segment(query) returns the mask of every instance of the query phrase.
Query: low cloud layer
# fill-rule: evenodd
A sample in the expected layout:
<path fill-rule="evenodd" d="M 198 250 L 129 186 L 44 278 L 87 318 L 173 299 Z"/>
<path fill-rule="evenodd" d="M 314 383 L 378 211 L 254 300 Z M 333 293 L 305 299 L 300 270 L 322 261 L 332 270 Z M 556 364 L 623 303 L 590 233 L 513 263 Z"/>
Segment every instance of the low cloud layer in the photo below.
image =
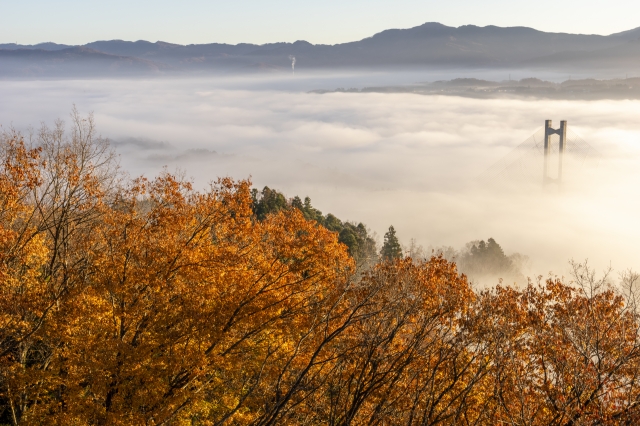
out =
<path fill-rule="evenodd" d="M 640 268 L 635 246 L 640 239 L 640 227 L 637 223 L 640 149 L 640 101 L 559 101 L 483 100 L 404 94 L 314 94 L 268 90 L 228 89 L 220 81 L 132 81 L 0 82 L 0 124 L 24 130 L 43 121 L 51 123 L 55 118 L 65 118 L 74 102 L 81 112 L 93 111 L 101 134 L 110 138 L 121 155 L 122 166 L 133 175 L 154 175 L 164 167 L 183 170 L 201 186 L 219 176 L 252 177 L 254 185 L 275 187 L 290 195 L 310 195 L 314 205 L 343 219 L 364 222 L 381 236 L 391 223 L 407 245 L 411 237 L 424 246 L 460 246 L 471 240 L 495 238 L 507 252 L 521 252 L 532 258 L 531 274 L 566 273 L 567 260 L 588 258 L 596 267 Z M 480 183 L 476 177 L 542 126 L 544 119 L 569 120 L 569 127 L 603 155 L 598 163 L 590 163 L 568 176 L 562 189 L 535 184 L 494 187 Z"/>

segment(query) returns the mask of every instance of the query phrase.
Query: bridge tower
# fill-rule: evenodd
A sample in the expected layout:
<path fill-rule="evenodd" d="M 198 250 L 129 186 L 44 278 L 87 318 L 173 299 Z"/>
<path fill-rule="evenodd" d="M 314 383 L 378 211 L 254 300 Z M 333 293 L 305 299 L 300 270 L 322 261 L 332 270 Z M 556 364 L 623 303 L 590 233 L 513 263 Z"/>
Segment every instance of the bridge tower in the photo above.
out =
<path fill-rule="evenodd" d="M 563 156 L 567 140 L 567 121 L 560 121 L 560 128 L 556 129 L 552 128 L 552 120 L 545 120 L 544 133 L 544 154 L 543 185 L 550 183 L 555 183 L 560 184 L 562 180 L 562 176 Z M 548 176 L 549 159 L 551 147 L 551 136 L 555 134 L 559 135 L 558 158 L 558 169 L 557 178 L 552 178 Z"/>

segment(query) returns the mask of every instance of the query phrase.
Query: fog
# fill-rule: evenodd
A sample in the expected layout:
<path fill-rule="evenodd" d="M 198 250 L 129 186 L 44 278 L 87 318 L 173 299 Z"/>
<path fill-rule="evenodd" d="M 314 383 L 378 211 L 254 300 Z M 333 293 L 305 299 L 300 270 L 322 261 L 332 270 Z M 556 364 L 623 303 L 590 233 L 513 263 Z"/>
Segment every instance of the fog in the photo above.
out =
<path fill-rule="evenodd" d="M 385 83 L 386 75 L 371 75 L 366 82 L 349 74 L 333 78 L 297 79 L 158 80 L 7 81 L 0 82 L 0 124 L 27 132 L 29 127 L 67 117 L 73 104 L 83 113 L 93 112 L 101 135 L 110 138 L 121 156 L 122 167 L 132 175 L 154 176 L 166 165 L 170 171 L 180 169 L 200 187 L 219 176 L 251 178 L 256 187 L 267 185 L 290 195 L 310 196 L 315 207 L 344 219 L 365 223 L 380 236 L 393 224 L 401 241 L 408 245 L 411 237 L 424 246 L 462 246 L 469 241 L 493 237 L 507 253 L 519 252 L 532 258 L 528 275 L 568 274 L 568 259 L 587 259 L 600 270 L 610 265 L 615 269 L 640 268 L 635 242 L 640 241 L 640 227 L 637 222 L 640 148 L 640 101 L 574 101 L 482 99 L 402 94 L 351 93 L 309 94 L 306 90 L 337 87 L 345 83 L 363 86 L 370 82 Z M 477 177 L 542 126 L 545 119 L 568 120 L 570 128 L 601 153 L 599 161 L 588 161 L 568 173 L 562 187 L 520 183 L 499 186 L 482 183 Z M 404 75 L 406 81 L 434 80 L 436 76 Z"/>

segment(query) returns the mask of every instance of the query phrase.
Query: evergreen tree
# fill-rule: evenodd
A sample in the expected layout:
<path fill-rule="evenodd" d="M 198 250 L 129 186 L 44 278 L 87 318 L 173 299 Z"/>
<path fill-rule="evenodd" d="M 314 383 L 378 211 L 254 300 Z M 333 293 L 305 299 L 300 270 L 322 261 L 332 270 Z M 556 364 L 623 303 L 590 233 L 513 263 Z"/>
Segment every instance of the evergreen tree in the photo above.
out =
<path fill-rule="evenodd" d="M 393 226 L 390 226 L 388 232 L 384 236 L 384 242 L 383 246 L 381 250 L 381 256 L 384 260 L 388 261 L 402 258 L 402 249 L 397 237 L 396 236 L 396 232 Z"/>
<path fill-rule="evenodd" d="M 266 185 L 260 193 L 257 189 L 252 189 L 251 193 L 253 201 L 252 206 L 254 213 L 258 220 L 262 221 L 270 214 L 283 210 L 285 210 L 289 208 L 287 201 L 284 195 L 276 190 L 272 190 Z"/>
<path fill-rule="evenodd" d="M 461 265 L 465 272 L 472 275 L 495 274 L 504 274 L 509 272 L 513 269 L 513 265 L 511 261 L 504 253 L 501 247 L 492 237 L 486 241 L 473 242 L 468 252 L 461 257 Z"/>
<path fill-rule="evenodd" d="M 324 227 L 334 232 L 340 232 L 343 228 L 344 226 L 342 222 L 337 217 L 330 213 L 324 218 Z"/>
<path fill-rule="evenodd" d="M 262 221 L 266 219 L 268 215 L 283 210 L 294 208 L 299 210 L 307 220 L 315 221 L 319 225 L 333 232 L 337 232 L 339 242 L 345 244 L 348 248 L 349 254 L 361 265 L 370 264 L 377 261 L 378 257 L 375 240 L 369 234 L 365 226 L 361 223 L 342 222 L 339 218 L 329 213 L 325 217 L 321 211 L 312 206 L 310 197 L 305 197 L 303 201 L 298 195 L 288 200 L 284 195 L 276 190 L 265 187 L 261 192 L 254 188 L 251 192 L 253 201 L 252 208 L 257 220 Z"/>
<path fill-rule="evenodd" d="M 302 211 L 305 216 L 308 220 L 314 220 L 324 226 L 324 218 L 321 211 L 313 207 L 311 203 L 310 197 L 306 196 L 304 200 Z"/>

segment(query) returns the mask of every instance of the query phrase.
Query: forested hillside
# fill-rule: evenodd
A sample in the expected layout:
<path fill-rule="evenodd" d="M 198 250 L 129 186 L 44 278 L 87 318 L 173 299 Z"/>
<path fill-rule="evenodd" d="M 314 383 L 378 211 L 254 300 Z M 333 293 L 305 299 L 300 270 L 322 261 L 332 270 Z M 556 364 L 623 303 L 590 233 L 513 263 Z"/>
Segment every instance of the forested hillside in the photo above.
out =
<path fill-rule="evenodd" d="M 130 179 L 120 173 L 107 142 L 96 137 L 92 119 L 75 115 L 71 132 L 43 127 L 29 142 L 15 132 L 3 133 L 0 142 L 0 424 L 129 425 L 438 425 L 566 425 L 637 424 L 640 420 L 640 319 L 636 297 L 637 274 L 626 273 L 622 288 L 611 286 L 607 277 L 597 278 L 585 264 L 574 264 L 573 280 L 543 279 L 520 289 L 500 285 L 485 291 L 475 290 L 452 262 L 441 255 L 417 262 L 401 253 L 392 227 L 378 259 L 373 241 L 363 225 L 341 221 L 312 207 L 310 199 L 287 198 L 272 189 L 251 190 L 251 182 L 220 179 L 206 191 L 196 191 L 190 183 L 166 172 L 154 178 Z M 472 243 L 468 261 L 481 270 L 484 262 L 503 262 L 504 254 L 495 241 Z M 366 268 L 357 267 L 362 258 L 373 263 Z"/>
<path fill-rule="evenodd" d="M 302 213 L 306 220 L 315 222 L 338 235 L 338 241 L 346 246 L 350 255 L 362 266 L 369 266 L 378 259 L 376 242 L 363 223 L 344 222 L 330 213 L 324 216 L 321 211 L 313 207 L 309 197 L 305 197 L 304 202 L 298 196 L 288 199 L 282 193 L 265 186 L 261 192 L 255 188 L 251 190 L 253 204 L 252 209 L 257 220 L 263 221 L 271 214 L 292 209 L 296 209 Z"/>

